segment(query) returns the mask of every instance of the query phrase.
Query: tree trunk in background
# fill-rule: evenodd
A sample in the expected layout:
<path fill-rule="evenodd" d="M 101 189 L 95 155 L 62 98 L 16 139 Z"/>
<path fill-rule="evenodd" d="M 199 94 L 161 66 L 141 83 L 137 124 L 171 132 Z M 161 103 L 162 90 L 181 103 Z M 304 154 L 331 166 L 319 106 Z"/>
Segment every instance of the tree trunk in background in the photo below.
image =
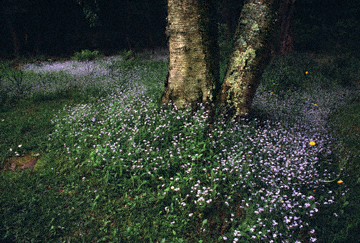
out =
<path fill-rule="evenodd" d="M 40 45 L 41 41 L 41 36 L 40 32 L 38 33 L 37 34 L 35 48 L 36 55 L 37 54 L 41 53 L 40 52 L 40 48 L 41 44 Z"/>
<path fill-rule="evenodd" d="M 294 34 L 292 20 L 292 15 L 294 10 L 295 0 L 285 0 L 281 2 L 279 10 L 279 17 L 281 25 L 280 27 L 279 48 L 279 54 L 287 53 L 289 52 L 293 52 L 294 50 L 294 46 L 293 42 Z"/>
<path fill-rule="evenodd" d="M 248 0 L 244 5 L 239 19 L 238 24 L 234 38 L 234 44 L 222 87 L 216 95 L 216 100 L 214 108 L 218 109 L 222 114 L 227 114 L 229 119 L 234 119 L 246 115 L 249 111 L 263 72 L 271 56 L 270 42 L 274 34 L 274 26 L 276 11 L 278 9 L 274 0 Z M 212 112 L 212 116 L 216 115 Z"/>
<path fill-rule="evenodd" d="M 150 10 L 150 6 L 148 0 L 145 0 L 146 10 L 146 18 L 148 22 L 149 41 L 150 42 L 151 50 L 152 54 L 154 54 L 154 50 L 155 48 L 152 36 L 152 25 L 150 17 L 151 15 Z"/>
<path fill-rule="evenodd" d="M 8 27 L 11 33 L 13 39 L 14 51 L 14 55 L 16 56 L 20 55 L 19 54 L 20 45 L 15 31 L 11 24 L 10 20 L 7 19 L 6 22 L 7 20 Z"/>
<path fill-rule="evenodd" d="M 215 88 L 219 85 L 219 51 L 217 41 L 217 29 L 216 8 L 215 1 L 211 0 L 168 0 L 168 24 L 166 32 L 169 38 L 169 43 L 170 61 L 167 79 L 165 81 L 165 89 L 160 101 L 164 104 L 173 103 L 179 110 L 190 106 L 194 112 L 199 106 L 199 102 L 205 105 L 212 103 Z"/>
<path fill-rule="evenodd" d="M 131 57 L 134 58 L 134 56 L 131 46 L 131 42 L 130 42 L 128 27 L 130 24 L 130 18 L 129 14 L 130 10 L 130 5 L 129 0 L 126 0 L 126 4 L 127 4 L 128 11 L 126 11 L 127 15 L 126 13 L 126 20 L 125 25 L 123 24 L 125 34 L 129 50 L 131 53 Z"/>
<path fill-rule="evenodd" d="M 230 37 L 231 39 L 230 34 L 231 33 L 230 30 L 231 23 L 229 9 L 227 0 L 222 0 L 222 10 L 221 15 L 222 23 L 225 23 L 226 25 L 226 30 L 224 36 L 224 37 L 227 41 Z"/>

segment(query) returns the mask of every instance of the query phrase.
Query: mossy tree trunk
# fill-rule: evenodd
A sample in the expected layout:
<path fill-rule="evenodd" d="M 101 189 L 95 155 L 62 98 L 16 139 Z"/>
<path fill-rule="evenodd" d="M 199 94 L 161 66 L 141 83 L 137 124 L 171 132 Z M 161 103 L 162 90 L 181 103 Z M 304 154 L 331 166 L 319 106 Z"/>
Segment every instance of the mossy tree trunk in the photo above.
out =
<path fill-rule="evenodd" d="M 170 61 L 167 79 L 165 81 L 165 89 L 161 99 L 162 104 L 174 104 L 179 110 L 190 106 L 194 111 L 199 105 L 199 103 L 208 104 L 213 100 L 213 91 L 216 85 L 219 85 L 219 50 L 217 40 L 217 30 L 216 7 L 214 0 L 168 0 L 168 24 L 166 32 L 169 39 L 169 43 Z"/>
<path fill-rule="evenodd" d="M 275 0 L 247 0 L 244 5 L 238 22 L 238 26 L 234 38 L 234 45 L 222 87 L 219 81 L 219 65 L 217 37 L 217 24 L 215 3 L 210 0 L 168 0 L 168 22 L 167 33 L 169 40 L 170 61 L 168 75 L 165 81 L 165 89 L 161 99 L 162 104 L 173 103 L 179 110 L 191 105 L 193 111 L 198 107 L 198 103 L 204 104 L 205 108 L 210 111 L 209 124 L 218 113 L 227 114 L 229 119 L 245 115 L 249 112 L 256 90 L 260 82 L 261 76 L 270 58 L 271 52 L 270 43 L 273 36 L 276 9 Z"/>
<path fill-rule="evenodd" d="M 255 93 L 260 82 L 261 76 L 271 57 L 271 48 L 270 44 L 274 34 L 275 21 L 277 5 L 275 0 L 247 0 L 244 5 L 239 19 L 238 24 L 234 38 L 234 44 L 223 83 L 221 88 L 216 94 L 215 108 L 223 114 L 227 114 L 229 119 L 234 119 L 248 114 L 250 110 Z"/>

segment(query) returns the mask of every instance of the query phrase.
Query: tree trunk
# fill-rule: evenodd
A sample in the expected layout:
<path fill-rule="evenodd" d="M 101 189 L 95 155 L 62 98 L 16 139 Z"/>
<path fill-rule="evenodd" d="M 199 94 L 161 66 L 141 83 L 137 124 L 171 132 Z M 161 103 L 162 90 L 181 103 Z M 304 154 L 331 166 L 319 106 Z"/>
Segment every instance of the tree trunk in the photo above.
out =
<path fill-rule="evenodd" d="M 280 5 L 279 16 L 281 24 L 280 28 L 279 47 L 279 54 L 288 53 L 288 52 L 292 52 L 294 51 L 294 47 L 293 40 L 294 36 L 292 20 L 292 12 L 293 14 L 295 0 L 284 0 L 286 1 L 282 1 Z M 292 3 L 289 2 L 291 1 Z"/>
<path fill-rule="evenodd" d="M 20 55 L 19 54 L 20 45 L 15 31 L 9 19 L 6 19 L 8 26 L 9 29 L 11 33 L 13 39 L 14 51 L 14 55 L 16 56 Z"/>
<path fill-rule="evenodd" d="M 134 58 L 134 54 L 131 47 L 131 42 L 130 42 L 128 26 L 130 25 L 130 18 L 129 14 L 130 10 L 130 5 L 129 0 L 126 0 L 127 7 L 128 11 L 126 11 L 126 20 L 127 20 L 125 24 L 125 26 L 123 23 L 124 29 L 124 30 L 128 46 L 129 50 L 131 54 L 131 57 Z"/>
<path fill-rule="evenodd" d="M 234 44 L 233 48 L 222 87 L 216 95 L 216 100 L 215 104 L 217 109 L 222 113 L 228 115 L 228 119 L 234 119 L 246 115 L 249 111 L 263 72 L 271 56 L 270 42 L 274 32 L 274 26 L 276 11 L 275 0 L 248 0 L 244 5 L 239 19 L 238 24 L 234 38 Z"/>
<path fill-rule="evenodd" d="M 149 40 L 151 51 L 153 55 L 154 53 L 155 46 L 154 44 L 152 36 L 152 31 L 153 33 L 152 27 L 152 23 L 150 17 L 151 15 L 150 10 L 150 6 L 148 0 L 145 0 L 146 10 L 146 15 L 145 15 L 148 22 L 148 26 Z"/>
<path fill-rule="evenodd" d="M 217 41 L 217 27 L 216 8 L 215 1 L 211 0 L 168 0 L 168 24 L 166 32 L 169 39 L 169 43 L 170 61 L 167 79 L 165 81 L 165 89 L 161 99 L 162 104 L 171 104 L 180 110 L 190 106 L 194 112 L 199 106 L 199 102 L 205 105 L 212 103 L 215 88 L 219 85 L 219 51 Z"/>
<path fill-rule="evenodd" d="M 198 0 L 168 0 L 168 20 L 167 33 L 169 40 L 170 61 L 168 74 L 165 83 L 165 89 L 161 99 L 162 104 L 172 104 L 178 109 L 183 109 L 190 105 L 193 111 L 199 108 L 199 103 L 203 104 L 206 110 L 210 112 L 209 123 L 220 113 L 228 115 L 228 119 L 235 119 L 248 113 L 263 72 L 271 56 L 270 42 L 274 34 L 274 25 L 277 6 L 277 0 L 249 0 L 244 3 L 234 38 L 234 44 L 224 81 L 221 87 L 219 80 L 219 61 L 218 56 L 216 8 L 212 1 Z"/>
<path fill-rule="evenodd" d="M 223 0 L 222 3 L 222 10 L 221 15 L 222 23 L 225 23 L 226 25 L 226 30 L 224 36 L 224 37 L 227 41 L 230 37 L 230 33 L 231 22 L 229 10 L 228 4 L 227 0 Z"/>

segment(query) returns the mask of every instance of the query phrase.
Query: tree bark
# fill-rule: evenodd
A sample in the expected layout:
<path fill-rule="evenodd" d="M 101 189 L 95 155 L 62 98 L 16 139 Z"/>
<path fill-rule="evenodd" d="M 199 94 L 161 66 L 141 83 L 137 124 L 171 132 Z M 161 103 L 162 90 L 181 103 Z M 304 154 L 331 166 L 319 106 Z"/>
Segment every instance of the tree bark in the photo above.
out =
<path fill-rule="evenodd" d="M 131 47 L 131 42 L 130 42 L 128 26 L 130 25 L 130 18 L 129 14 L 130 10 L 130 5 L 129 0 L 126 0 L 127 7 L 128 11 L 126 11 L 127 15 L 126 13 L 126 21 L 127 19 L 125 26 L 123 25 L 124 26 L 124 30 L 128 46 L 129 50 L 131 53 L 131 57 L 134 58 L 134 54 Z"/>
<path fill-rule="evenodd" d="M 155 46 L 154 44 L 152 36 L 152 23 L 150 17 L 151 15 L 150 10 L 150 6 L 148 0 L 145 0 L 146 10 L 146 18 L 148 22 L 148 28 L 149 38 L 149 42 L 151 47 L 151 51 L 153 55 L 154 53 Z"/>
<path fill-rule="evenodd" d="M 234 45 L 230 58 L 222 88 L 216 94 L 216 100 L 212 115 L 216 115 L 214 109 L 217 109 L 216 113 L 220 112 L 228 115 L 228 119 L 235 119 L 247 115 L 251 107 L 253 99 L 260 81 L 263 72 L 271 56 L 271 50 L 270 46 L 271 40 L 274 34 L 274 25 L 276 12 L 277 8 L 275 0 L 248 0 L 244 5 L 239 19 L 238 24 L 234 38 Z"/>
<path fill-rule="evenodd" d="M 294 10 L 295 0 L 286 0 L 281 2 L 280 6 L 279 15 L 281 25 L 280 27 L 279 48 L 279 54 L 287 53 L 289 52 L 293 52 L 294 50 L 294 45 L 293 41 L 294 35 L 292 20 L 292 15 Z"/>
<path fill-rule="evenodd" d="M 14 51 L 14 55 L 16 56 L 20 55 L 19 54 L 20 45 L 15 31 L 9 19 L 6 19 L 8 26 L 9 29 L 11 33 L 13 39 Z"/>
<path fill-rule="evenodd" d="M 167 33 L 169 40 L 170 61 L 168 74 L 165 83 L 165 89 L 160 101 L 164 104 L 171 104 L 178 109 L 184 109 L 191 105 L 191 110 L 194 111 L 199 108 L 200 103 L 204 104 L 205 110 L 209 112 L 208 122 L 211 124 L 219 113 L 227 115 L 227 119 L 234 119 L 247 115 L 249 111 L 263 72 L 271 56 L 271 40 L 274 35 L 274 27 L 278 0 L 247 0 L 243 7 L 234 38 L 234 45 L 222 87 L 219 81 L 219 58 L 217 39 L 217 24 L 215 4 L 209 0 L 168 0 L 168 20 Z"/>
<path fill-rule="evenodd" d="M 222 9 L 221 16 L 222 22 L 226 24 L 226 30 L 224 36 L 225 39 L 229 39 L 231 31 L 230 33 L 231 22 L 229 9 L 227 0 L 223 0 L 222 3 Z"/>
<path fill-rule="evenodd" d="M 212 102 L 216 86 L 219 86 L 219 49 L 217 41 L 217 29 L 216 8 L 215 1 L 211 0 L 168 0 L 168 24 L 166 32 L 169 39 L 169 43 L 170 61 L 167 79 L 165 81 L 165 89 L 161 99 L 162 104 L 171 104 L 180 110 L 190 106 L 194 112 L 202 102 L 205 106 Z"/>

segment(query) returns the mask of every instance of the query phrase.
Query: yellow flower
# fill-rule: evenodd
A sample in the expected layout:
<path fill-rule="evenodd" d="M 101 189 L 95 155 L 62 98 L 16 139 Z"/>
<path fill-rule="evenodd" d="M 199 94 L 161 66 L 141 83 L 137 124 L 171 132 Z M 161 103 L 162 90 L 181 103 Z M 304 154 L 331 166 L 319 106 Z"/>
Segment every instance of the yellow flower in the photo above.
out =
<path fill-rule="evenodd" d="M 273 92 L 270 93 L 273 94 Z"/>
<path fill-rule="evenodd" d="M 308 74 L 310 72 L 306 71 L 305 74 Z"/>
<path fill-rule="evenodd" d="M 341 180 L 338 181 L 339 185 L 340 184 L 344 182 Z"/>
<path fill-rule="evenodd" d="M 314 104 L 314 106 L 317 106 L 317 104 Z"/>
<path fill-rule="evenodd" d="M 314 146 L 316 143 L 313 141 L 312 140 L 309 144 L 312 146 Z"/>

